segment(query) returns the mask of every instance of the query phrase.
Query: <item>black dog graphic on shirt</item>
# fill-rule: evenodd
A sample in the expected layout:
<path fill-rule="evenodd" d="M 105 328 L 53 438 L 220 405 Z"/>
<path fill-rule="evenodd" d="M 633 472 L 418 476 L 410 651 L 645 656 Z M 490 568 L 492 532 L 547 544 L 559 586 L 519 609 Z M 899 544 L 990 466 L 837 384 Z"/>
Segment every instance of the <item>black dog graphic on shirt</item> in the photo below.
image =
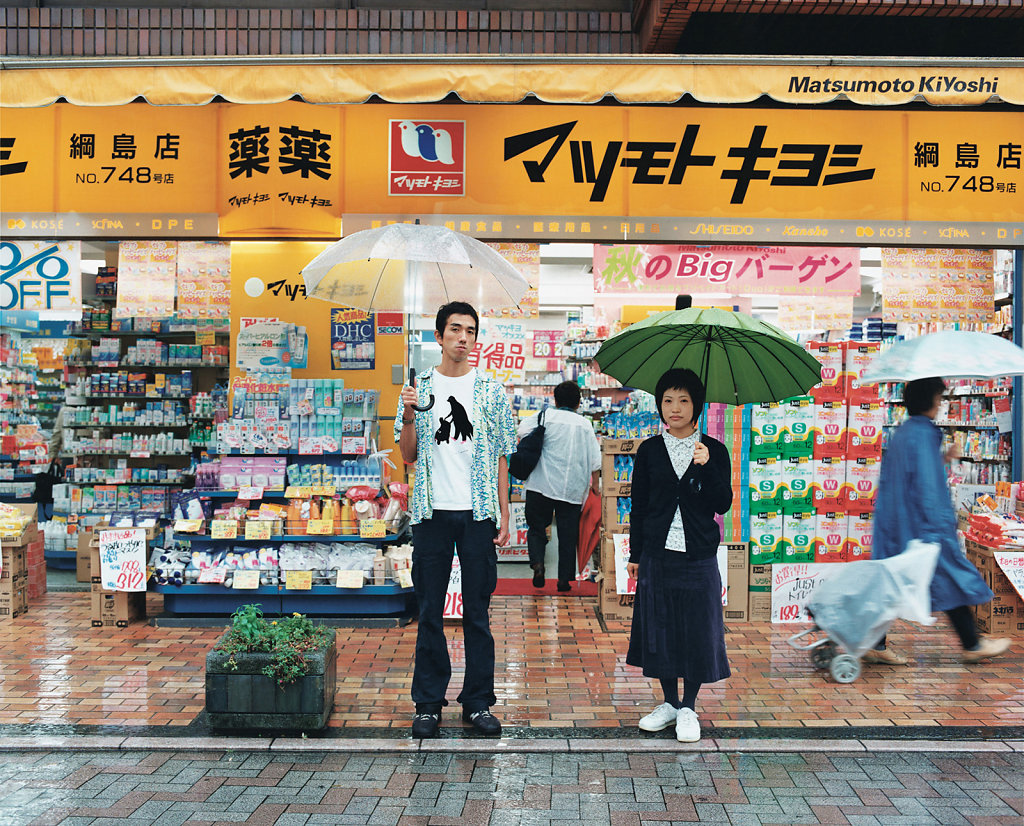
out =
<path fill-rule="evenodd" d="M 453 440 L 472 440 L 474 428 L 464 408 L 454 396 L 449 396 L 450 412 L 447 417 L 439 417 L 439 427 L 435 434 L 435 441 L 439 444 Z M 454 427 L 454 433 L 450 432 Z"/>

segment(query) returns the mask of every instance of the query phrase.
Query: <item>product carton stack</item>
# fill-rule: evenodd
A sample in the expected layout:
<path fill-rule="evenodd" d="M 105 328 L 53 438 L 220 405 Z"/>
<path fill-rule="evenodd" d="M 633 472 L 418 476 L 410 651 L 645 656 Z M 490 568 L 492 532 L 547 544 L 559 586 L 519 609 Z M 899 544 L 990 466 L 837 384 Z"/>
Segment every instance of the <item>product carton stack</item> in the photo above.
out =
<path fill-rule="evenodd" d="M 602 439 L 602 539 L 600 545 L 601 586 L 599 604 L 603 616 L 612 619 L 630 619 L 632 615 L 633 593 L 618 593 L 631 590 L 630 586 L 620 587 L 616 575 L 616 549 L 615 536 L 624 537 L 628 535 L 631 506 L 631 492 L 634 458 L 644 438 Z M 618 546 L 623 547 L 621 538 Z"/>
<path fill-rule="evenodd" d="M 41 542 L 35 522 L 35 505 L 10 505 L 0 504 L 0 622 L 18 617 L 27 612 L 29 605 L 29 581 L 28 550 L 30 545 Z"/>
<path fill-rule="evenodd" d="M 1024 524 L 1017 518 L 1005 517 L 991 513 L 971 513 L 965 539 L 967 557 L 977 568 L 994 595 L 990 602 L 973 608 L 979 631 L 988 634 L 1011 635 L 1024 634 L 1024 600 L 1020 594 L 1024 584 Z"/>
<path fill-rule="evenodd" d="M 90 621 L 93 628 L 125 628 L 133 622 L 146 618 L 146 591 L 112 591 L 104 588 L 100 558 L 100 546 L 102 533 L 106 530 L 115 530 L 109 526 L 99 525 L 90 535 L 91 607 Z M 147 555 L 150 544 L 157 536 L 157 528 L 152 527 L 140 529 L 145 531 Z"/>

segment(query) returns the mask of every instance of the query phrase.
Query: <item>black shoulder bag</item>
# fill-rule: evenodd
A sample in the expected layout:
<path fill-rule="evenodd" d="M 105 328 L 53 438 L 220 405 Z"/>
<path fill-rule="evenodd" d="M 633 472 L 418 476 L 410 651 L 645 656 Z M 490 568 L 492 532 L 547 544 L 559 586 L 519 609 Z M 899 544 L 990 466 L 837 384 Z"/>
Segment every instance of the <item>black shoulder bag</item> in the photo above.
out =
<path fill-rule="evenodd" d="M 516 450 L 508 459 L 508 466 L 510 474 L 518 479 L 525 481 L 534 469 L 539 461 L 542 452 L 545 429 L 543 421 L 546 408 L 538 414 L 538 420 L 536 428 L 521 439 Z"/>

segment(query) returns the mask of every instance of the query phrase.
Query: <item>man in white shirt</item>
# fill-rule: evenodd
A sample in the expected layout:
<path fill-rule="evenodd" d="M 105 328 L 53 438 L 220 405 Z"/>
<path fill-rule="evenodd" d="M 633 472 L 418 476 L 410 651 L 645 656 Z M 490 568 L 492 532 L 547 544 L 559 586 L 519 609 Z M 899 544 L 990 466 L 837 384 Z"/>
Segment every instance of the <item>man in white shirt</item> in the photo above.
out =
<path fill-rule="evenodd" d="M 558 566 L 557 589 L 562 592 L 571 590 L 570 581 L 575 578 L 580 516 L 589 487 L 599 494 L 600 449 L 591 422 L 576 412 L 580 404 L 581 396 L 578 386 L 572 381 L 565 381 L 554 389 L 555 409 L 545 412 L 543 448 L 539 461 L 525 483 L 525 516 L 528 527 L 528 546 L 534 586 L 543 587 L 545 580 L 544 560 L 547 541 L 546 531 L 554 516 L 558 538 Z M 531 416 L 519 424 L 520 439 L 537 427 L 537 416 Z"/>

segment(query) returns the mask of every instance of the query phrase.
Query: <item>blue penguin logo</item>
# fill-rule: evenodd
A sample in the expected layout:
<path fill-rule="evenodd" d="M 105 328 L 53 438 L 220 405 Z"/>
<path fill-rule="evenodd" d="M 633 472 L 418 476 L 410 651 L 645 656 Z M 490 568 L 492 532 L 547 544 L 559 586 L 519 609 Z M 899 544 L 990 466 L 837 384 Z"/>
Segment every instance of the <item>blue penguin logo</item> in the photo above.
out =
<path fill-rule="evenodd" d="M 446 165 L 454 165 L 452 137 L 449 132 L 426 123 L 417 124 L 407 120 L 399 123 L 402 150 L 407 156 Z"/>

